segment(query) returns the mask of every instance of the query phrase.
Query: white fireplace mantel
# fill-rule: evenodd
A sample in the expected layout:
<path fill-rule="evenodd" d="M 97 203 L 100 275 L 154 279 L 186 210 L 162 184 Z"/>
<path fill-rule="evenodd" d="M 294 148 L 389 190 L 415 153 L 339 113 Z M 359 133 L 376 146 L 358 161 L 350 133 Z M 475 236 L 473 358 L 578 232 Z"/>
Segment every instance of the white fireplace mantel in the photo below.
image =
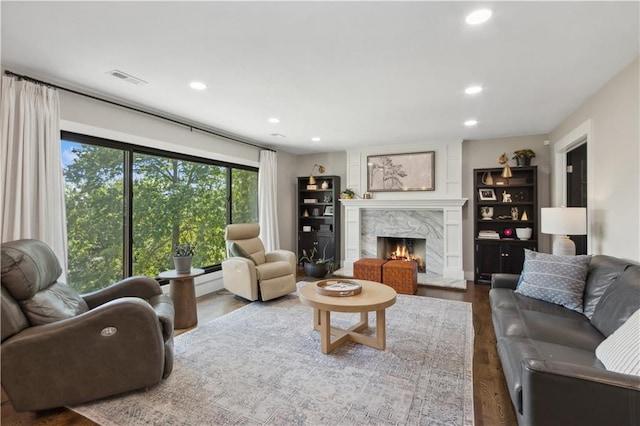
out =
<path fill-rule="evenodd" d="M 402 209 L 441 209 L 451 207 L 461 207 L 466 203 L 467 199 L 465 198 L 444 198 L 440 199 L 401 200 L 377 199 L 339 199 L 340 203 L 346 207 L 367 208 Z"/>
<path fill-rule="evenodd" d="M 362 257 L 361 211 L 366 209 L 381 210 L 438 210 L 443 212 L 443 238 L 442 277 L 459 280 L 464 280 L 464 275 L 462 257 L 462 207 L 467 202 L 467 198 L 439 198 L 432 199 L 339 199 L 340 203 L 345 207 L 344 222 L 345 228 L 344 233 L 345 251 L 343 265 L 346 269 L 352 269 L 354 262 Z"/>

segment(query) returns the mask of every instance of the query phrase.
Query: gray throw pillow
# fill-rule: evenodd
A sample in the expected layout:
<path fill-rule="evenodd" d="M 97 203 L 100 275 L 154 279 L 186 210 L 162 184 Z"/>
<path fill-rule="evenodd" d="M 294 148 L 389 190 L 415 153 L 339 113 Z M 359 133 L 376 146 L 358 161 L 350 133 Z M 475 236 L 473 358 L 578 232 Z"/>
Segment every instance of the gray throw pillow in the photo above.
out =
<path fill-rule="evenodd" d="M 583 312 L 583 293 L 591 255 L 567 256 L 560 256 L 536 252 L 525 249 L 525 260 L 520 282 L 515 292 L 530 297 L 556 304 L 581 313 Z"/>
<path fill-rule="evenodd" d="M 233 257 L 243 257 L 249 259 L 253 261 L 256 266 L 258 264 L 257 263 L 240 245 L 235 242 L 232 242 L 229 247 L 229 251 Z"/>

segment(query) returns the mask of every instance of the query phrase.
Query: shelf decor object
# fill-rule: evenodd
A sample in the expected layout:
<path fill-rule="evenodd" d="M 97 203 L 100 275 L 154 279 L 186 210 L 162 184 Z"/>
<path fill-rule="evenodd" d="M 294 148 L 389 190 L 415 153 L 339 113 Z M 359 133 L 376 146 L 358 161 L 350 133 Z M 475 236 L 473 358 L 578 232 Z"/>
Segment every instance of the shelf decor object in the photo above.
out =
<path fill-rule="evenodd" d="M 527 227 L 525 228 L 516 228 L 516 236 L 521 240 L 527 240 L 531 238 L 532 234 L 532 228 Z"/>
<path fill-rule="evenodd" d="M 567 235 L 584 235 L 587 233 L 586 224 L 586 208 L 582 207 L 566 207 L 543 208 L 541 210 L 541 232 L 547 234 L 555 234 L 557 236 L 553 244 L 552 253 L 555 255 L 562 255 L 575 256 L 576 251 L 575 244 Z"/>
<path fill-rule="evenodd" d="M 518 167 L 525 166 L 531 166 L 531 159 L 536 157 L 535 152 L 530 149 L 521 149 L 515 151 L 514 154 L 513 159 L 515 159 L 517 163 Z"/>
<path fill-rule="evenodd" d="M 344 297 L 353 296 L 362 293 L 362 285 L 356 281 L 343 279 L 343 280 L 325 280 L 316 283 L 315 289 L 318 294 L 335 297 Z"/>
<path fill-rule="evenodd" d="M 482 201 L 495 201 L 497 200 L 495 192 L 493 188 L 479 188 L 478 191 L 479 195 L 479 199 Z"/>

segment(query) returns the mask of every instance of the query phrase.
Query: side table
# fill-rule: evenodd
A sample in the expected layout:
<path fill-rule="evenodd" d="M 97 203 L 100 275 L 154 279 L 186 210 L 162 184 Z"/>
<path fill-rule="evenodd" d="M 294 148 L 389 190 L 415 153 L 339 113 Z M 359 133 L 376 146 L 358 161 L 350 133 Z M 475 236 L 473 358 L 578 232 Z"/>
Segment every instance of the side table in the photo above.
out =
<path fill-rule="evenodd" d="M 197 309 L 195 295 L 195 289 L 194 278 L 205 273 L 204 269 L 192 268 L 189 273 L 177 273 L 175 269 L 162 272 L 158 275 L 160 279 L 170 279 L 170 296 L 173 300 L 175 312 L 174 321 L 174 329 L 181 329 L 193 327 L 197 324 Z"/>

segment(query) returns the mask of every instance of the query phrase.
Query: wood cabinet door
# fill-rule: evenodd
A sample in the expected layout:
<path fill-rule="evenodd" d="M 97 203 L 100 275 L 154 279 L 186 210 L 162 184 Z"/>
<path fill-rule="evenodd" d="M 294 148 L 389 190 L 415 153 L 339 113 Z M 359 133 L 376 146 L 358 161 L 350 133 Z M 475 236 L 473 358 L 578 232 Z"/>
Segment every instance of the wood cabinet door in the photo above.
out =
<path fill-rule="evenodd" d="M 476 281 L 485 281 L 487 282 L 491 280 L 491 274 L 494 273 L 501 272 L 502 252 L 499 244 L 493 243 L 488 243 L 476 242 Z"/>

